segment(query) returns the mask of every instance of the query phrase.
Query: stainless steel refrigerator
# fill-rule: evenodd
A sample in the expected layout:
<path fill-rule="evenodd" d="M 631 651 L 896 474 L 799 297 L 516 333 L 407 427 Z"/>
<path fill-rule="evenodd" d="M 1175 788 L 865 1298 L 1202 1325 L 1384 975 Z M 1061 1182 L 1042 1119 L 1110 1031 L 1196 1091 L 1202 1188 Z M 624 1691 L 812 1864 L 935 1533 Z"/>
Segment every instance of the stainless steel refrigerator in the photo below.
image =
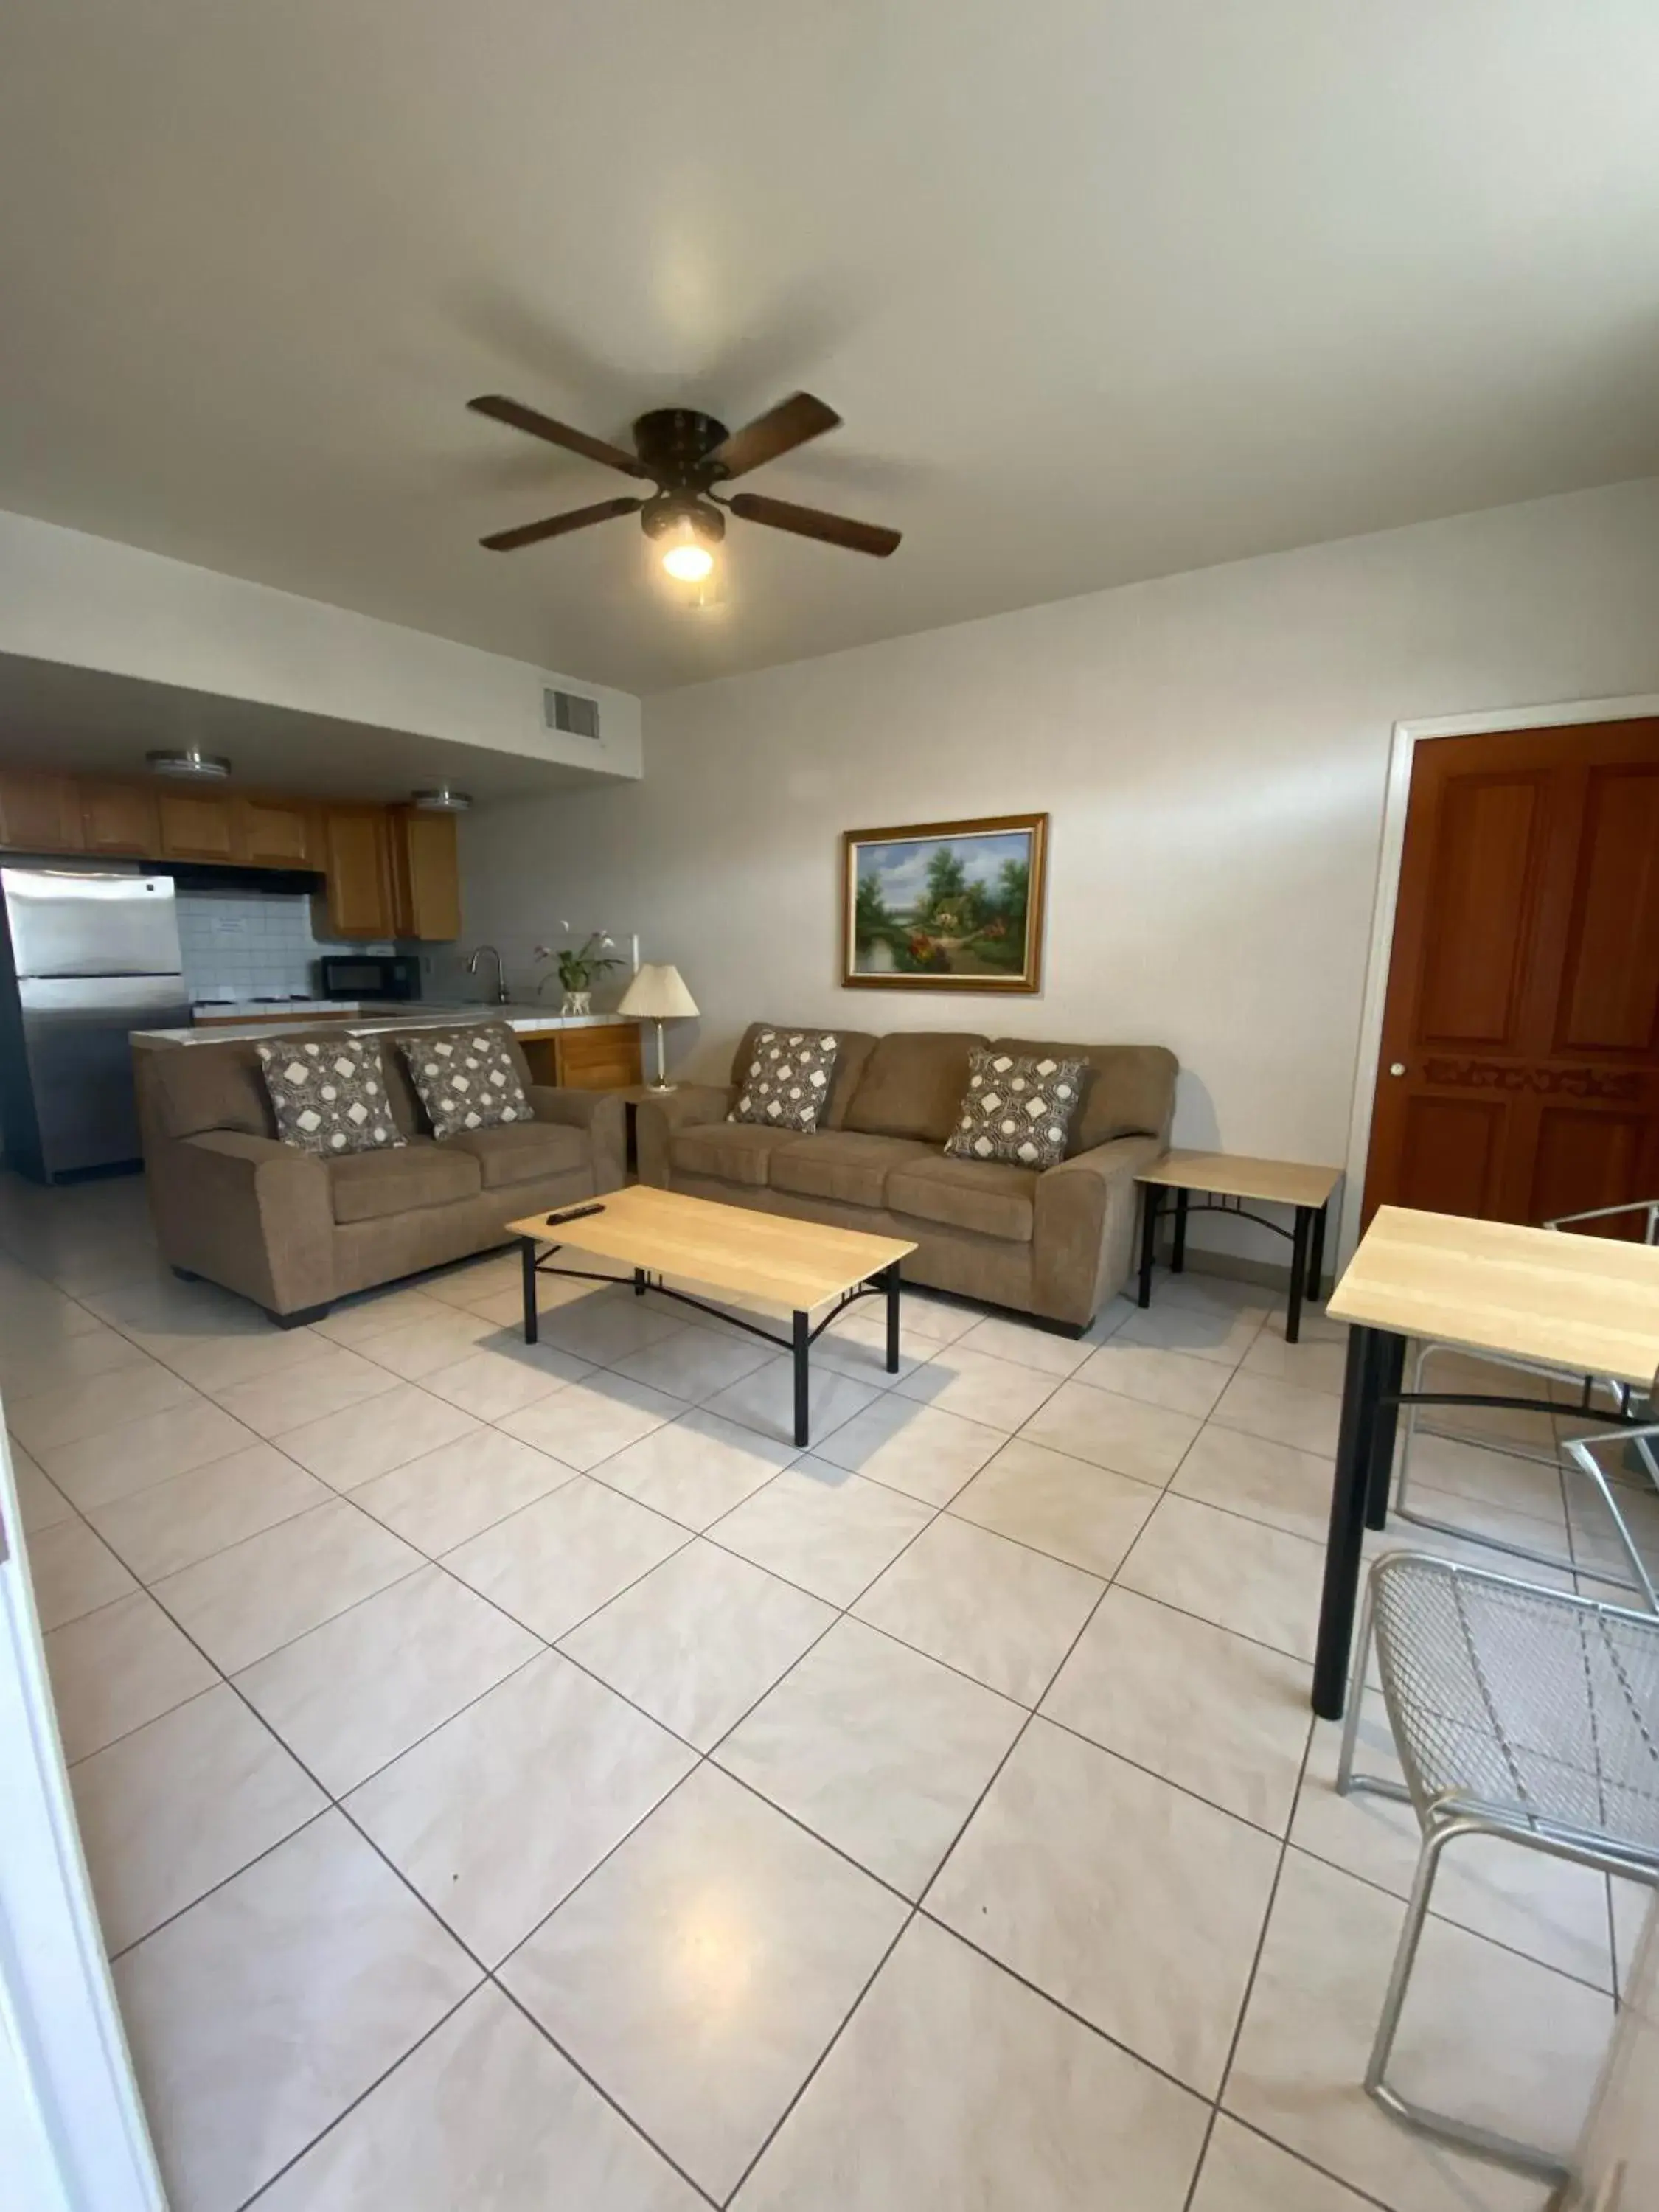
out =
<path fill-rule="evenodd" d="M 189 1025 L 191 1006 L 182 969 L 173 878 L 131 870 L 39 866 L 0 868 L 7 955 L 0 981 L 0 1094 L 9 1164 L 39 1181 L 52 1182 L 66 1174 L 137 1161 L 141 1155 L 128 1037 L 133 1030 Z"/>

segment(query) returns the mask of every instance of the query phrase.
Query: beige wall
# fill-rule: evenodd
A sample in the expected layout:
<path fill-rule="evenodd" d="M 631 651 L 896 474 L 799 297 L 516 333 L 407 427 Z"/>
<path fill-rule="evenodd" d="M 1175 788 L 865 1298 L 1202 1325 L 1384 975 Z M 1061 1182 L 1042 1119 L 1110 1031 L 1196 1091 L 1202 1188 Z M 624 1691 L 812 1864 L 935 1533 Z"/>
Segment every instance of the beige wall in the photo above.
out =
<path fill-rule="evenodd" d="M 1042 606 L 647 699 L 641 785 L 477 814 L 463 830 L 469 926 L 520 960 L 560 916 L 641 932 L 647 955 L 678 964 L 705 1016 L 675 1033 L 670 1055 L 685 1074 L 719 1073 L 751 1016 L 869 1025 L 993 1027 L 1051 1037 L 1167 1042 L 1183 1062 L 1176 1140 L 1340 1161 L 1346 1147 L 1391 726 L 1399 720 L 1659 690 L 1659 479 L 1238 563 Z M 1041 808 L 1053 816 L 1046 990 L 1039 1000 L 845 990 L 836 985 L 837 834 L 845 828 Z"/>

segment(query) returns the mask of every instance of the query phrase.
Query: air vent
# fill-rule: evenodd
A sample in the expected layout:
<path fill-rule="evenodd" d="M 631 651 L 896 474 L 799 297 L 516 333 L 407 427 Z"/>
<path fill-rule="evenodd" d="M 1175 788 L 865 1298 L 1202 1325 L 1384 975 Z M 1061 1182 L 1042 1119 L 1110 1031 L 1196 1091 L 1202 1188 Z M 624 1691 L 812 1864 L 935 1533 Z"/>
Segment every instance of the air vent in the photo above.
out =
<path fill-rule="evenodd" d="M 546 686 L 544 690 L 544 720 L 548 729 L 598 742 L 600 737 L 599 702 L 592 698 Z"/>

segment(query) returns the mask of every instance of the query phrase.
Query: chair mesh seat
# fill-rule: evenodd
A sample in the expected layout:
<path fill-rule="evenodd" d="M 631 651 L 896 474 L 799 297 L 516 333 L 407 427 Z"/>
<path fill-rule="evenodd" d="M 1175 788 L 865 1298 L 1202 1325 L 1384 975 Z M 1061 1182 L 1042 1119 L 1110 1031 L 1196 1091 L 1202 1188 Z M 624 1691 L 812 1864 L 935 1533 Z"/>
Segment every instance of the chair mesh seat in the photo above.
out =
<path fill-rule="evenodd" d="M 1650 1859 L 1659 1850 L 1659 1618 L 1584 1601 L 1420 1555 L 1396 1555 L 1379 1569 L 1374 1587 L 1377 1656 L 1395 1744 L 1419 1818 L 1433 1801 L 1447 1796 L 1547 1829 L 1596 1832 L 1616 1847 Z"/>

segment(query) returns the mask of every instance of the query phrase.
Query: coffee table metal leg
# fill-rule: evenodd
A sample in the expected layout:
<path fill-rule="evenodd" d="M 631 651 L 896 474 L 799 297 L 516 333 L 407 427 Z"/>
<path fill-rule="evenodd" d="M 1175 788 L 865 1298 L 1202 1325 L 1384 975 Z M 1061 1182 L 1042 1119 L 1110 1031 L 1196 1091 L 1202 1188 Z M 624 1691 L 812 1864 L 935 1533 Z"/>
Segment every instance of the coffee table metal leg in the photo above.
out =
<path fill-rule="evenodd" d="M 1176 1194 L 1176 1211 L 1170 1265 L 1171 1273 L 1184 1273 L 1187 1227 L 1190 1194 L 1186 1188 L 1179 1188 Z"/>
<path fill-rule="evenodd" d="M 536 1265 L 537 1249 L 535 1240 L 527 1237 L 520 1239 L 522 1273 L 524 1341 L 530 1346 L 537 1343 L 538 1328 Z"/>
<path fill-rule="evenodd" d="M 1385 1333 L 1355 1326 L 1349 1336 L 1315 1665 L 1311 1705 L 1318 1716 L 1335 1721 L 1343 1716 L 1360 1571 L 1377 1404 L 1386 1354 Z"/>
<path fill-rule="evenodd" d="M 896 1261 L 883 1271 L 885 1295 L 886 1334 L 886 1367 L 888 1373 L 898 1373 L 900 1362 L 900 1263 Z"/>
<path fill-rule="evenodd" d="M 1325 1246 L 1329 1202 L 1319 1207 L 1315 1214 L 1308 1265 L 1306 1295 L 1310 1301 L 1317 1303 L 1322 1296 Z"/>
<path fill-rule="evenodd" d="M 1307 1270 L 1307 1259 L 1310 1220 L 1310 1209 L 1298 1206 L 1294 1211 L 1294 1218 L 1285 1333 L 1286 1343 L 1293 1345 L 1299 1341 L 1300 1320 Z"/>
<path fill-rule="evenodd" d="M 794 1444 L 802 1449 L 809 1443 L 810 1411 L 809 1407 L 809 1316 L 805 1311 L 797 1310 L 793 1314 L 793 1407 Z"/>
<path fill-rule="evenodd" d="M 1161 1186 L 1144 1183 L 1141 1187 L 1142 1213 L 1141 1244 L 1138 1304 L 1146 1309 L 1150 1304 L 1158 1217 L 1161 1197 Z"/>

